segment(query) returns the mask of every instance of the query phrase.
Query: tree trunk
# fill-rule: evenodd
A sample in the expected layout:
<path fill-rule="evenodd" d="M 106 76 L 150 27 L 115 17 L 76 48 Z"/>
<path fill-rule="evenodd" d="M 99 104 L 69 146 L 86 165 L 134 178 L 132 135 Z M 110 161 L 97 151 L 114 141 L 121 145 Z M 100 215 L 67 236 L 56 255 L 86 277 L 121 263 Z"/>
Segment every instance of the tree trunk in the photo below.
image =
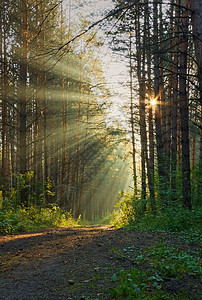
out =
<path fill-rule="evenodd" d="M 153 27 L 154 31 L 153 38 L 154 47 L 153 45 L 154 57 L 154 89 L 156 102 L 155 109 L 155 121 L 156 133 L 157 155 L 158 164 L 159 184 L 159 194 L 160 200 L 163 206 L 165 205 L 164 194 L 165 196 L 165 191 L 164 187 L 166 183 L 165 169 L 164 164 L 164 152 L 162 136 L 161 114 L 160 97 L 160 82 L 159 53 L 159 49 L 158 42 L 159 44 L 158 33 L 158 1 L 154 0 L 153 5 Z"/>
<path fill-rule="evenodd" d="M 134 116 L 134 112 L 133 95 L 133 84 L 132 67 L 132 33 L 130 32 L 130 70 L 130 107 L 131 123 L 131 127 L 132 145 L 132 150 L 133 168 L 133 174 L 134 190 L 134 194 L 138 193 L 137 192 L 137 186 L 136 169 L 136 157 L 135 159 L 136 154 L 135 137 L 135 130 L 134 125 L 135 127 Z"/>
<path fill-rule="evenodd" d="M 200 130 L 200 145 L 199 160 L 199 165 L 200 171 L 201 173 L 202 167 L 202 107 L 201 109 L 201 115 Z M 199 189 L 199 195 L 201 195 L 202 185 L 202 179 L 200 176 Z"/>
<path fill-rule="evenodd" d="M 27 170 L 27 166 L 26 162 L 27 156 L 27 147 L 26 143 L 27 127 L 26 129 L 27 123 L 26 107 L 27 97 L 27 82 L 28 60 L 28 29 L 27 6 L 27 0 L 21 0 L 22 23 L 21 28 L 21 50 L 20 73 L 20 82 L 21 80 L 20 89 L 20 137 L 19 135 L 20 141 L 19 147 L 20 163 L 20 172 L 21 174 L 25 174 Z M 25 189 L 24 188 L 21 192 L 21 203 L 25 205 L 27 205 L 27 197 Z"/>
<path fill-rule="evenodd" d="M 35 105 L 34 110 L 35 114 L 34 133 L 34 141 L 33 160 L 33 165 L 34 177 L 34 181 L 37 182 L 37 162 L 39 158 L 38 155 L 38 141 L 39 137 L 38 132 L 39 127 L 38 123 L 39 105 L 39 72 L 38 59 L 36 59 L 35 72 Z M 35 25 L 37 29 L 38 23 L 38 17 L 39 19 L 38 10 L 38 0 L 36 0 L 36 23 Z M 39 42 L 38 44 L 38 39 L 37 37 L 35 43 L 36 53 L 36 57 L 38 54 L 38 50 Z"/>
<path fill-rule="evenodd" d="M 140 129 L 141 151 L 141 169 L 142 173 L 141 180 L 142 185 L 141 190 L 141 198 L 146 201 L 146 157 L 147 139 L 146 132 L 145 111 L 145 96 L 146 92 L 145 85 L 145 55 L 144 53 L 142 58 L 141 52 L 140 25 L 140 18 L 139 14 L 138 14 L 136 22 L 136 45 L 137 67 L 137 75 L 139 87 L 139 121 Z M 145 205 L 144 210 L 147 209 Z"/>
<path fill-rule="evenodd" d="M 190 7 L 192 11 L 192 16 L 191 14 L 192 19 L 193 37 L 194 41 L 196 58 L 198 66 L 199 90 L 200 88 L 200 101 L 202 106 L 202 5 L 201 0 L 191 0 L 190 3 Z"/>
<path fill-rule="evenodd" d="M 192 19 L 193 37 L 194 41 L 196 58 L 198 66 L 198 76 L 199 84 L 200 96 L 201 110 L 202 108 L 202 5 L 201 0 L 191 0 L 190 3 L 190 7 L 192 11 Z M 200 131 L 200 146 L 199 165 L 200 171 L 202 171 L 202 128 Z M 201 192 L 202 186 L 202 178 L 199 185 L 199 193 Z M 201 119 L 201 129 L 202 127 L 202 117 Z M 202 114 L 202 109 L 201 112 Z"/>
<path fill-rule="evenodd" d="M 149 114 L 148 118 L 149 126 L 149 154 L 148 156 L 147 141 L 146 139 L 146 156 L 147 172 L 149 188 L 150 196 L 151 208 L 154 213 L 156 212 L 155 198 L 154 187 L 154 144 L 153 123 L 153 111 L 151 103 L 149 103 Z M 144 39 L 143 44 L 144 42 L 143 48 L 146 49 L 147 47 L 147 40 L 150 44 L 151 41 L 149 19 L 149 10 L 148 1 L 146 1 L 145 9 L 144 26 Z M 150 100 L 152 96 L 151 87 L 151 55 L 150 51 L 147 51 L 147 54 L 145 58 L 147 59 L 147 91 L 148 97 Z M 146 125 L 145 127 L 145 133 L 147 139 L 146 129 Z"/>
<path fill-rule="evenodd" d="M 27 90 L 27 73 L 28 61 L 27 63 L 28 57 L 28 30 L 27 9 L 27 2 L 26 0 L 22 0 L 21 2 L 22 8 L 22 21 L 21 42 L 22 40 L 21 56 L 20 73 L 21 85 L 20 90 L 21 88 L 20 111 L 20 173 L 23 174 L 26 172 L 26 118 L 27 120 L 26 112 Z"/>
<path fill-rule="evenodd" d="M 172 54 L 173 48 L 173 24 L 174 20 L 173 15 L 173 6 L 174 0 L 171 1 L 170 10 L 170 26 L 169 31 L 170 37 L 169 35 L 170 40 L 169 47 L 170 47 L 169 58 L 169 65 L 170 63 L 169 69 L 170 69 L 168 81 L 168 94 L 167 113 L 167 121 L 166 140 L 166 146 L 165 144 L 166 155 L 168 158 L 169 167 L 170 167 L 170 163 L 171 145 L 171 114 L 172 106 L 171 106 L 173 94 L 173 52 Z M 172 172 L 171 175 L 172 177 Z"/>
<path fill-rule="evenodd" d="M 171 100 L 172 100 L 171 107 L 171 131 L 172 135 L 171 142 L 171 181 L 172 201 L 176 200 L 176 181 L 177 159 L 177 137 L 178 115 L 178 96 L 179 90 L 178 85 L 179 81 L 177 76 L 178 70 L 179 58 L 178 60 L 179 54 L 178 56 L 179 48 L 178 44 L 179 24 L 179 9 L 177 6 L 175 9 L 175 28 L 174 35 L 175 33 L 174 46 L 175 44 L 174 49 L 175 56 L 174 54 L 173 73 L 173 78 L 172 82 L 173 90 L 173 94 Z"/>
<path fill-rule="evenodd" d="M 44 62 L 42 74 L 43 93 L 43 110 L 44 122 L 43 126 L 44 126 L 43 131 L 43 135 L 44 153 L 44 180 L 45 182 L 48 178 L 48 154 L 47 135 L 47 83 L 46 64 L 46 53 L 45 55 L 46 49 L 46 38 L 45 27 L 43 24 L 42 33 L 43 48 L 44 58 Z M 45 12 L 45 8 L 43 2 L 42 5 L 42 11 Z"/>
<path fill-rule="evenodd" d="M 1 140 L 2 138 L 1 165 L 1 175 L 4 181 L 5 176 L 6 162 L 5 148 L 6 142 L 6 58 L 5 53 L 6 55 L 5 42 L 5 36 L 6 32 L 5 25 L 5 5 L 2 9 L 1 7 L 1 12 L 0 19 L 1 17 L 0 24 L 0 53 L 1 73 L 1 103 L 2 121 Z"/>
<path fill-rule="evenodd" d="M 192 167 L 192 171 L 194 171 L 195 165 L 195 159 L 196 143 L 196 126 L 194 125 L 193 131 L 192 146 L 191 162 Z M 196 117 L 195 115 L 194 121 L 196 124 Z"/>
<path fill-rule="evenodd" d="M 181 25 L 182 30 L 181 37 L 181 44 L 180 49 L 181 47 L 180 64 L 180 101 L 181 123 L 181 133 L 182 155 L 182 172 L 183 194 L 183 203 L 184 207 L 191 209 L 191 196 L 190 173 L 190 164 L 189 141 L 189 119 L 188 104 L 188 100 L 186 87 L 187 79 L 186 81 L 187 67 L 187 60 L 188 38 L 188 28 L 189 24 L 188 15 L 187 4 L 186 0 L 184 0 L 183 3 Z"/>
<path fill-rule="evenodd" d="M 66 110 L 65 99 L 64 76 L 63 71 L 61 72 L 61 76 L 62 102 L 62 123 L 61 121 L 62 127 L 62 164 L 61 169 L 62 167 L 61 174 L 61 184 L 60 201 L 60 205 L 61 207 L 64 206 L 64 189 L 66 173 Z M 61 25 L 61 31 L 62 29 L 62 23 Z"/>

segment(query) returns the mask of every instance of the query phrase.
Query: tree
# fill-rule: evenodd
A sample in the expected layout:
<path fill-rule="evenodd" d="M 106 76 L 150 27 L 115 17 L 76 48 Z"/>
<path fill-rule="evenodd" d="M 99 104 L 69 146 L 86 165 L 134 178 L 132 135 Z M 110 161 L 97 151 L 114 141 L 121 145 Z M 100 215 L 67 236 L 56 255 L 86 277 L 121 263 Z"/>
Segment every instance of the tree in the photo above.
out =
<path fill-rule="evenodd" d="M 189 24 L 188 15 L 187 4 L 186 0 L 184 0 L 182 4 L 183 4 L 182 12 L 181 27 L 181 42 L 180 69 L 180 77 L 179 81 L 180 91 L 180 101 L 181 123 L 181 132 L 182 154 L 182 171 L 183 177 L 182 181 L 183 185 L 183 203 L 185 207 L 191 209 L 191 196 L 190 173 L 190 164 L 189 141 L 189 120 L 188 103 L 187 88 L 186 84 L 187 80 L 187 62 L 188 40 L 188 28 Z"/>
<path fill-rule="evenodd" d="M 135 127 L 134 116 L 134 112 L 133 93 L 133 75 L 132 56 L 132 33 L 130 30 L 130 42 L 129 55 L 130 73 L 130 108 L 131 124 L 131 128 L 132 146 L 132 150 L 133 168 L 133 174 L 134 190 L 134 194 L 138 193 L 137 192 L 137 187 L 136 162 L 136 154 L 135 135 Z"/>

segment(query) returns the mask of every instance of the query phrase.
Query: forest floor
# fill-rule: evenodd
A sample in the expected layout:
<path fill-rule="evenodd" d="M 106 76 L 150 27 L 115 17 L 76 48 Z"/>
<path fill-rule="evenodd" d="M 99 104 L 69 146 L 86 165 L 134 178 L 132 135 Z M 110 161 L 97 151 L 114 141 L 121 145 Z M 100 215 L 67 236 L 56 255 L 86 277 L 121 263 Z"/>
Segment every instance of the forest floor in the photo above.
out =
<path fill-rule="evenodd" d="M 125 249 L 129 249 L 134 246 L 137 251 L 141 251 L 164 239 L 171 245 L 187 251 L 197 251 L 198 245 L 188 243 L 174 235 L 163 233 L 147 233 L 115 228 L 107 225 L 100 226 L 95 225 L 93 226 L 57 228 L 47 228 L 34 233 L 26 233 L 0 236 L 0 251 L 1 255 L 0 278 L 0 299 L 7 300 L 31 300 L 46 299 L 50 300 L 65 299 L 113 299 L 108 290 L 117 285 L 114 275 L 120 268 L 129 269 L 134 267 L 134 262 L 131 257 L 123 255 Z M 200 299 L 201 285 L 199 278 L 194 276 L 186 276 L 179 279 L 174 279 L 170 278 L 165 284 L 167 291 L 173 294 L 182 288 L 189 296 L 181 299 Z"/>

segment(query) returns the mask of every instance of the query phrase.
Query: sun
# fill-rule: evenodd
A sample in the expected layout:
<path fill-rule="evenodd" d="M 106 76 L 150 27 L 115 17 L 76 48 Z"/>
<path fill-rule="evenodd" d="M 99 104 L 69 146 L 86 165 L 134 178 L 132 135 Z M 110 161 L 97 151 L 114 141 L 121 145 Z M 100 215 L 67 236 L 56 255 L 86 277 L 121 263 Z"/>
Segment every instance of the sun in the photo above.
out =
<path fill-rule="evenodd" d="M 156 100 L 157 99 L 154 98 L 150 99 L 150 104 L 153 106 L 157 105 L 156 104 Z"/>

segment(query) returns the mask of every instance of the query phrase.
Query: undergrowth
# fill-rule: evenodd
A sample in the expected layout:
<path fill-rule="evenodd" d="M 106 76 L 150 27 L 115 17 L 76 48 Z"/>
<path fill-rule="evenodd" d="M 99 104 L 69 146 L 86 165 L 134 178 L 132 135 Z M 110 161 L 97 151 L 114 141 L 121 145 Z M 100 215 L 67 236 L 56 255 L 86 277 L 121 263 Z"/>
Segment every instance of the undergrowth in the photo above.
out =
<path fill-rule="evenodd" d="M 23 207 L 19 207 L 14 209 L 0 209 L 0 233 L 3 234 L 7 233 L 24 232 L 31 231 L 39 228 L 46 227 L 74 226 L 79 224 L 79 220 L 74 220 L 71 214 L 55 205 L 50 208 L 43 208 L 39 207 L 31 206 L 27 208 Z"/>
<path fill-rule="evenodd" d="M 166 208 L 158 208 L 155 215 L 149 209 L 143 210 L 143 206 L 144 207 L 150 204 L 148 203 L 144 203 L 128 193 L 120 193 L 116 207 L 117 208 L 114 212 L 112 217 L 111 224 L 118 227 L 126 227 L 130 229 L 134 229 L 139 231 L 154 232 L 161 232 L 180 233 L 182 237 L 191 242 L 195 242 L 197 243 L 201 241 L 201 226 L 202 206 L 193 206 L 193 209 L 191 211 L 184 208 L 182 206 L 177 200 L 174 206 L 173 204 L 167 206 Z"/>
<path fill-rule="evenodd" d="M 114 212 L 111 224 L 115 226 L 139 231 L 152 232 L 158 233 L 165 232 L 169 233 L 176 238 L 185 240 L 195 246 L 195 249 L 189 248 L 192 250 L 179 249 L 168 243 L 165 238 L 160 242 L 156 243 L 151 246 L 144 249 L 136 249 L 135 244 L 120 251 L 119 256 L 133 261 L 134 267 L 128 270 L 120 269 L 114 274 L 112 278 L 116 283 L 116 287 L 109 290 L 111 295 L 114 299 L 175 299 L 192 299 L 193 294 L 196 300 L 200 298 L 200 292 L 198 286 L 202 274 L 199 247 L 197 248 L 200 242 L 201 236 L 201 220 L 202 208 L 194 205 L 191 211 L 183 208 L 179 200 L 175 204 L 171 203 L 165 207 L 156 207 L 156 214 L 151 213 L 151 207 L 149 202 L 145 202 L 130 194 L 121 192 L 119 196 L 115 211 Z M 169 282 L 171 286 L 176 284 L 177 288 L 169 292 Z M 192 286 L 191 279 L 195 278 L 195 286 Z M 186 288 L 182 285 L 186 279 Z M 181 287 L 180 291 L 177 285 Z"/>
<path fill-rule="evenodd" d="M 143 250 L 136 249 L 135 245 L 126 248 L 121 252 L 119 254 L 128 259 L 133 260 L 135 267 L 128 270 L 120 269 L 112 278 L 118 285 L 114 288 L 110 289 L 110 295 L 116 299 L 190 299 L 190 290 L 179 290 L 172 294 L 167 290 L 167 283 L 172 281 L 174 285 L 178 281 L 183 280 L 184 276 L 189 276 L 198 278 L 202 275 L 201 264 L 199 252 L 184 251 L 176 248 L 163 241 L 164 242 L 159 242 Z"/>
<path fill-rule="evenodd" d="M 117 287 L 109 290 L 111 296 L 116 299 L 125 299 L 129 300 L 138 299 L 145 299 L 149 300 L 154 299 L 168 299 L 166 300 L 175 299 L 181 300 L 184 299 L 190 299 L 183 291 L 179 291 L 176 295 L 172 295 L 162 288 L 162 284 L 163 280 L 158 274 L 147 270 L 143 270 L 136 268 L 134 268 L 129 270 L 125 270 L 121 269 L 113 276 L 114 280 L 118 282 Z"/>
<path fill-rule="evenodd" d="M 34 172 L 26 172 L 28 173 L 16 175 L 16 184 L 15 188 L 11 188 L 3 197 L 1 191 L 0 196 L 0 234 L 4 234 L 11 233 L 32 231 L 43 227 L 47 227 L 74 226 L 80 224 L 80 216 L 77 221 L 73 217 L 71 213 L 61 208 L 55 204 L 47 204 L 47 199 L 54 195 L 54 194 L 51 190 L 52 185 L 49 179 L 45 182 L 42 181 L 34 183 L 33 180 Z M 21 197 L 23 191 L 26 196 L 26 201 L 27 202 L 23 203 Z"/>

